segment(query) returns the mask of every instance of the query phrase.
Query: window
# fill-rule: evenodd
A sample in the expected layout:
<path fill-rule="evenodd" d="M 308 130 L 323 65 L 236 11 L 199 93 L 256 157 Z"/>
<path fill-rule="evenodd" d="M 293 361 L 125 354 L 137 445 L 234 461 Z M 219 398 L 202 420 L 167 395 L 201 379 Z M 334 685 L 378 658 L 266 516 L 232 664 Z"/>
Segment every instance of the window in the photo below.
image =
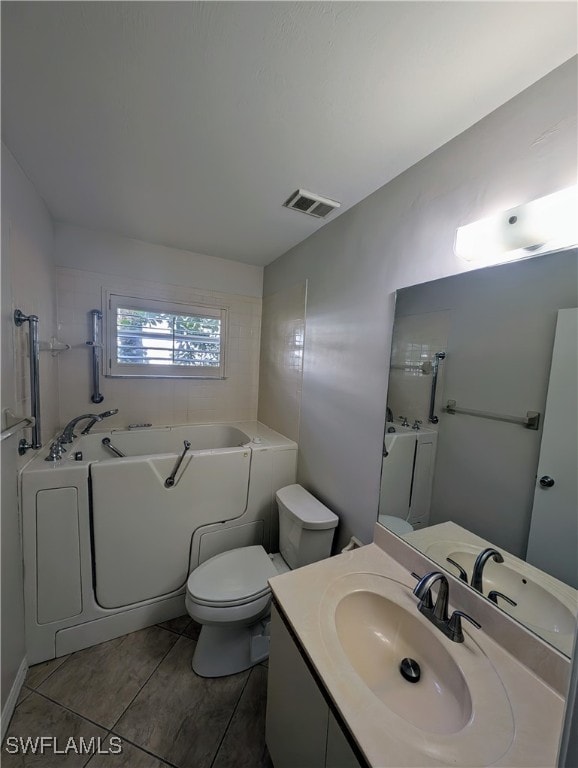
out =
<path fill-rule="evenodd" d="M 217 307 L 195 306 L 120 295 L 109 293 L 107 297 L 107 376 L 222 378 L 225 376 L 224 359 L 226 324 L 226 309 Z"/>

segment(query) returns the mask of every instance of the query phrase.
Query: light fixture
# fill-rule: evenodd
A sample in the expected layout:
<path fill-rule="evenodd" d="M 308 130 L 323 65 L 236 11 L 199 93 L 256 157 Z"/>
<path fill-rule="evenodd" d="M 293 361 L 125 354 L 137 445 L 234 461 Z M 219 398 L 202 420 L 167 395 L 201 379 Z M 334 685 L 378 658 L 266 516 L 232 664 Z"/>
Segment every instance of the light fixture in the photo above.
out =
<path fill-rule="evenodd" d="M 455 253 L 465 260 L 478 263 L 493 264 L 527 257 L 531 255 L 559 250 L 578 245 L 578 187 L 574 186 L 521 205 L 485 219 L 458 228 L 455 241 Z"/>

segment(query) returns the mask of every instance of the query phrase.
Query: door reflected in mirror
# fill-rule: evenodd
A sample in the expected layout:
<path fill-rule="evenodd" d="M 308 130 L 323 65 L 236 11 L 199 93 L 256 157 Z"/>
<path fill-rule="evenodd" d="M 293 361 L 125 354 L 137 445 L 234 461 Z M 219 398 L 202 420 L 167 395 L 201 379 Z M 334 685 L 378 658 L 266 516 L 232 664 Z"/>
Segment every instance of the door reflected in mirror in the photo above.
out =
<path fill-rule="evenodd" d="M 578 605 L 578 485 L 575 480 L 578 454 L 578 251 L 574 249 L 474 271 L 397 291 L 383 450 L 382 478 L 378 521 L 403 537 L 456 576 L 471 580 L 477 554 L 491 545 L 503 556 L 504 562 L 488 561 L 482 566 L 488 577 L 482 591 L 492 602 L 565 653 L 570 655 Z"/>

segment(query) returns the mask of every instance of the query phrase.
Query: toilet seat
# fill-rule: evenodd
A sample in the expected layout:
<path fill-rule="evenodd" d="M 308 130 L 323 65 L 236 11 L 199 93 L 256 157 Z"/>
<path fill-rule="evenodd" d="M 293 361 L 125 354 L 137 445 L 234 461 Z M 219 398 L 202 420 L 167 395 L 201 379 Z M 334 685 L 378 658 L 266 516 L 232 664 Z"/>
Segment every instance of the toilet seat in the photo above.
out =
<path fill-rule="evenodd" d="M 213 557 L 195 569 L 190 575 L 187 581 L 187 599 L 200 606 L 221 608 L 247 605 L 268 597 L 271 592 L 267 582 L 269 578 L 278 575 L 278 571 L 262 546 L 249 546 L 228 551 Z"/>

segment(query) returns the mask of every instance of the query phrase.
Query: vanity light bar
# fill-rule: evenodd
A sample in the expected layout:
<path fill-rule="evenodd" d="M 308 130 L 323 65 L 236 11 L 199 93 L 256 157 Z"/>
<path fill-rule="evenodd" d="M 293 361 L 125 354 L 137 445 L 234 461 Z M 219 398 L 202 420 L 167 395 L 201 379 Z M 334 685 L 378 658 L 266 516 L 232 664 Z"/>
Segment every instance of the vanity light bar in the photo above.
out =
<path fill-rule="evenodd" d="M 572 247 L 578 245 L 578 186 L 573 186 L 470 224 L 457 228 L 454 250 L 456 254 L 465 260 L 490 264 L 504 262 Z"/>

